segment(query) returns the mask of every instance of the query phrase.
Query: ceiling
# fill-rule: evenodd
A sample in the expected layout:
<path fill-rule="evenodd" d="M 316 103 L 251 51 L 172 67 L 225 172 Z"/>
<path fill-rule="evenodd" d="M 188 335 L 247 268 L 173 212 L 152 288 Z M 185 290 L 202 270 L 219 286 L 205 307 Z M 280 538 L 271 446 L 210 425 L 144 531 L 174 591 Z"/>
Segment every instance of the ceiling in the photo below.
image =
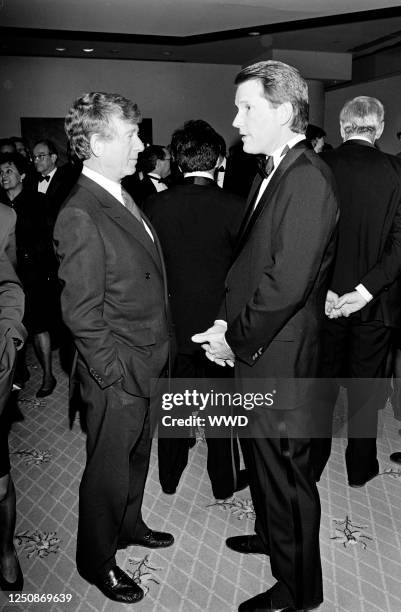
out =
<path fill-rule="evenodd" d="M 401 6 L 391 0 L 257 0 L 0 0 L 0 55 L 82 57 L 193 62 L 243 65 L 267 53 L 272 48 L 343 52 L 352 52 L 355 59 L 380 51 L 401 49 Z"/>

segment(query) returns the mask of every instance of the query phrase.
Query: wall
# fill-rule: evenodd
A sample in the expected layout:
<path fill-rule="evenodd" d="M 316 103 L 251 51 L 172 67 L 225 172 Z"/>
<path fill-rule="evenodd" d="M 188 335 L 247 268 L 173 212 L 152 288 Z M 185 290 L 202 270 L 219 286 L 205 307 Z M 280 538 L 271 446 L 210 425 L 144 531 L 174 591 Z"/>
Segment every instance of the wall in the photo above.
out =
<path fill-rule="evenodd" d="M 340 110 L 346 101 L 358 95 L 366 95 L 378 98 L 383 104 L 385 108 L 385 128 L 382 136 L 378 142 L 381 149 L 386 152 L 395 154 L 401 150 L 401 146 L 396 137 L 396 132 L 401 131 L 401 76 L 394 76 L 394 77 L 357 84 L 326 92 L 325 117 L 325 129 L 327 133 L 326 140 L 335 146 L 341 143 L 338 118 Z"/>
<path fill-rule="evenodd" d="M 0 137 L 20 134 L 20 117 L 63 117 L 74 99 L 83 92 L 100 90 L 120 93 L 138 103 L 144 117 L 153 117 L 153 139 L 155 143 L 168 143 L 172 132 L 188 119 L 201 118 L 209 122 L 231 144 L 238 132 L 230 126 L 235 114 L 233 80 L 241 66 L 132 61 L 82 59 L 1 57 L 0 62 L 1 111 L 0 116 Z"/>

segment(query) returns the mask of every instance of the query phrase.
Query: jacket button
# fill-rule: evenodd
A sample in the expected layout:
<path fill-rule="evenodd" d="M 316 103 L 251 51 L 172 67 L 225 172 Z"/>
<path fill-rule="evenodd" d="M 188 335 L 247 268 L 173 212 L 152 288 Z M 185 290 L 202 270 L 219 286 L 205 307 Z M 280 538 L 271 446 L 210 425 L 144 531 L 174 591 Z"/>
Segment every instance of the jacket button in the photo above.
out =
<path fill-rule="evenodd" d="M 150 278 L 150 273 L 148 272 L 145 273 L 145 277 L 148 281 Z"/>

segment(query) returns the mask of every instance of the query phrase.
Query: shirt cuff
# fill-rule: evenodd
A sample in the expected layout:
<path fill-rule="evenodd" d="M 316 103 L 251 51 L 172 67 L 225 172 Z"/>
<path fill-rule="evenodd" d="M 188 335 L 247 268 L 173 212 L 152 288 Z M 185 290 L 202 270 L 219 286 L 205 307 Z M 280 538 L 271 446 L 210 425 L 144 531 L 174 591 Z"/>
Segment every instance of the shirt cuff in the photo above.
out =
<path fill-rule="evenodd" d="M 215 320 L 214 323 L 215 325 L 219 325 L 223 327 L 224 327 L 225 331 L 227 330 L 227 322 L 224 320 L 218 319 L 220 320 Z"/>
<path fill-rule="evenodd" d="M 360 284 L 356 286 L 355 289 L 367 302 L 370 302 L 373 298 L 373 297 L 367 289 L 361 284 Z"/>

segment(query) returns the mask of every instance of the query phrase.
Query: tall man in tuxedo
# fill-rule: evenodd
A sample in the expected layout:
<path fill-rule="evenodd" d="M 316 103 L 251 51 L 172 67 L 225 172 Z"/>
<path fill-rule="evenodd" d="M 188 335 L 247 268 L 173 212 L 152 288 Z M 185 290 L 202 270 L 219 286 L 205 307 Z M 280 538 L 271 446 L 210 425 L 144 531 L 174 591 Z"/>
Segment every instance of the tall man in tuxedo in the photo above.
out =
<path fill-rule="evenodd" d="M 73 336 L 78 354 L 77 367 L 81 396 L 87 407 L 87 461 L 80 487 L 77 564 L 81 576 L 96 584 L 109 599 L 127 603 L 139 601 L 143 596 L 143 590 L 116 565 L 115 551 L 131 543 L 153 548 L 168 546 L 173 543 L 173 535 L 150 530 L 142 519 L 141 508 L 150 455 L 149 415 L 150 379 L 159 377 L 165 368 L 169 350 L 169 335 L 164 268 L 158 240 L 148 221 L 141 215 L 135 203 L 121 187 L 120 181 L 125 175 L 134 173 L 139 152 L 144 148 L 138 136 L 139 109 L 131 101 L 117 94 L 89 93 L 76 100 L 66 117 L 65 125 L 72 149 L 84 162 L 82 174 L 57 219 L 54 236 L 57 254 L 60 260 L 59 277 L 63 286 L 61 298 L 63 317 Z"/>
<path fill-rule="evenodd" d="M 301 427 L 310 397 L 294 379 L 315 377 L 319 360 L 319 337 L 327 288 L 329 267 L 333 256 L 337 209 L 334 183 L 329 169 L 305 143 L 304 135 L 308 118 L 308 86 L 295 68 L 276 61 L 264 61 L 243 69 L 237 76 L 236 104 L 238 112 L 233 125 L 239 129 L 246 153 L 267 155 L 265 178 L 256 178 L 250 193 L 247 212 L 233 263 L 226 278 L 226 296 L 221 320 L 204 333 L 195 336 L 194 340 L 203 344 L 207 357 L 221 365 L 235 363 L 235 372 L 240 384 L 246 378 L 247 392 L 253 390 L 248 379 L 293 379 L 280 387 L 291 400 L 278 402 L 275 410 L 265 411 L 256 419 L 249 418 L 250 452 L 247 458 L 251 490 L 256 514 L 255 535 L 228 538 L 227 547 L 242 553 L 256 552 L 269 554 L 272 572 L 277 581 L 273 587 L 241 604 L 239 611 L 281 610 L 292 611 L 319 605 L 323 598 L 319 542 L 320 502 L 309 460 L 310 440 L 305 434 L 296 438 L 297 422 Z M 288 436 L 288 422 L 295 423 L 295 437 Z M 255 380 L 256 388 L 262 383 Z"/>
<path fill-rule="evenodd" d="M 220 137 L 208 123 L 200 120 L 189 121 L 173 135 L 173 155 L 184 175 L 184 182 L 152 196 L 146 201 L 144 209 L 155 228 L 160 239 L 165 257 L 172 314 L 177 340 L 177 353 L 172 371 L 174 378 L 215 378 L 224 377 L 225 372 L 216 365 L 205 360 L 202 349 L 191 342 L 191 337 L 198 329 L 202 329 L 217 313 L 224 294 L 224 279 L 231 263 L 237 236 L 244 211 L 245 201 L 238 196 L 226 192 L 219 188 L 214 180 L 214 173 L 220 152 Z M 219 499 L 225 499 L 247 484 L 243 472 L 240 479 L 237 439 L 228 437 L 223 439 L 209 437 L 206 430 L 208 450 L 207 468 L 214 496 Z M 163 490 L 168 493 L 174 493 L 188 461 L 188 453 L 191 442 L 189 438 L 166 439 L 160 437 L 158 441 L 159 463 L 159 477 Z"/>
<path fill-rule="evenodd" d="M 326 392 L 327 409 L 323 412 L 328 419 L 327 428 L 330 434 L 332 415 L 339 388 L 336 378 L 347 377 L 348 405 L 348 443 L 346 451 L 346 466 L 350 486 L 361 487 L 379 472 L 376 444 L 377 420 L 378 409 L 384 406 L 388 393 L 387 382 L 379 379 L 392 375 L 388 369 L 392 335 L 392 329 L 400 327 L 401 305 L 401 284 L 399 277 L 401 270 L 401 162 L 397 157 L 380 152 L 374 145 L 384 129 L 384 108 L 379 100 L 364 95 L 346 102 L 340 114 L 340 130 L 344 142 L 337 149 L 323 153 L 322 157 L 332 169 L 338 185 L 340 207 L 339 240 L 326 308 L 329 317 L 324 324 L 322 376 L 333 380 Z M 319 478 L 330 455 L 331 441 L 330 437 L 314 441 L 312 455 L 317 477 Z"/>

